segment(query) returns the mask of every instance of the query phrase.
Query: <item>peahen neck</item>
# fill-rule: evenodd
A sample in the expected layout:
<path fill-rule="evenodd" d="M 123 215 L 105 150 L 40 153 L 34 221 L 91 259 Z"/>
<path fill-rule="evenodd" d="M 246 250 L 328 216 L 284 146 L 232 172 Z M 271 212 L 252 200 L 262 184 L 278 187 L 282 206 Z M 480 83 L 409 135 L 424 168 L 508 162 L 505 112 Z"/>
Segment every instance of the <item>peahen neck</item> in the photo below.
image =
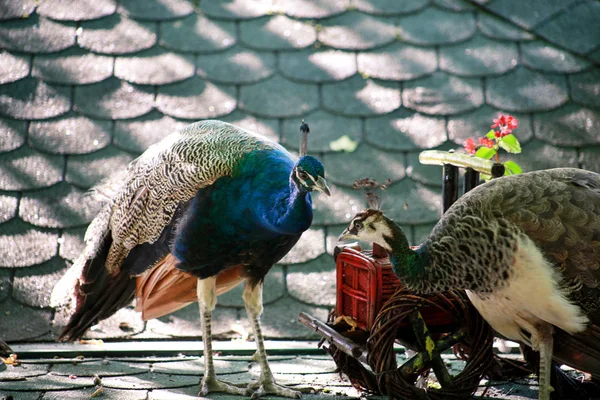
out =
<path fill-rule="evenodd" d="M 438 291 L 438 285 L 442 283 L 438 279 L 433 269 L 429 264 L 429 258 L 426 252 L 422 247 L 416 250 L 411 249 L 405 234 L 399 226 L 393 221 L 388 219 L 388 225 L 391 234 L 385 237 L 386 242 L 384 246 L 389 254 L 394 273 L 398 276 L 402 283 L 412 290 L 423 293 Z"/>

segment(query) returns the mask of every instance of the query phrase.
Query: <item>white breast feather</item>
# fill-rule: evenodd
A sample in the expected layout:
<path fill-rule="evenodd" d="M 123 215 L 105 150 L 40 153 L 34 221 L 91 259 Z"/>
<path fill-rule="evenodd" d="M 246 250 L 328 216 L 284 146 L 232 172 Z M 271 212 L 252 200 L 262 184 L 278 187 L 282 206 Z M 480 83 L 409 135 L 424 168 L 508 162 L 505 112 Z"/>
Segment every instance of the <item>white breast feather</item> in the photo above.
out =
<path fill-rule="evenodd" d="M 489 295 L 481 296 L 476 293 L 467 291 L 469 298 L 480 313 L 497 332 L 510 339 L 530 342 L 522 333 L 521 329 L 530 331 L 532 326 L 538 326 L 545 322 L 560 328 L 570 333 L 576 333 L 584 330 L 588 320 L 579 307 L 571 303 L 560 288 L 558 283 L 560 279 L 552 266 L 529 238 L 519 240 L 513 267 L 514 272 L 507 285 Z M 525 320 L 529 326 L 519 323 L 520 319 Z M 529 333 L 535 336 L 535 331 Z"/>

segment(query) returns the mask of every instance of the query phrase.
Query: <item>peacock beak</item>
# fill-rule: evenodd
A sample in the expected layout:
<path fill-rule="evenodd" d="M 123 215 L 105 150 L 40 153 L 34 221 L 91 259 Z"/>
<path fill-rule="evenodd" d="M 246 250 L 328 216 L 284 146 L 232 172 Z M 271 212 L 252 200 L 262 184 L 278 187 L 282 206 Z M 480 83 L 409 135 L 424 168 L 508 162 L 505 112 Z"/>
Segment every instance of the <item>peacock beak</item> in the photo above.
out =
<path fill-rule="evenodd" d="M 330 196 L 330 190 L 325 179 L 322 177 L 320 175 L 315 183 L 314 189 L 323 193 L 327 195 L 328 196 Z"/>

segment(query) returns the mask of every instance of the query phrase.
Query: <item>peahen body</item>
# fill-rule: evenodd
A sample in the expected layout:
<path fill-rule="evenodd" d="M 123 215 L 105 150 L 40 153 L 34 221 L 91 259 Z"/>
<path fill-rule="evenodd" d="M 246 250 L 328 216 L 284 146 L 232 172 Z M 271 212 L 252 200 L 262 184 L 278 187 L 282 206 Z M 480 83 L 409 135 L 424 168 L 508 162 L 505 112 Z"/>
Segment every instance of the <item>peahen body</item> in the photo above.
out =
<path fill-rule="evenodd" d="M 54 304 L 70 303 L 73 313 L 59 340 L 74 340 L 81 337 L 89 327 L 110 316 L 136 298 L 136 306 L 145 320 L 165 315 L 195 301 L 199 303 L 203 336 L 205 371 L 200 394 L 217 391 L 256 397 L 267 393 L 298 398 L 300 393 L 275 384 L 266 358 L 259 320 L 262 310 L 262 288 L 264 277 L 273 265 L 289 251 L 312 222 L 311 190 L 329 193 L 322 164 L 311 156 L 294 157 L 279 145 L 260 136 L 221 121 L 205 121 L 192 124 L 152 146 L 122 172 L 98 190 L 109 191 L 108 202 L 90 225 L 85 236 L 85 250 L 53 290 Z M 245 281 L 243 297 L 249 318 L 253 326 L 261 372 L 260 380 L 246 388 L 240 388 L 216 379 L 212 358 L 211 333 L 211 315 L 216 303 L 216 296 L 236 286 Z"/>
<path fill-rule="evenodd" d="M 582 170 L 565 168 L 539 171 L 495 179 L 463 195 L 446 212 L 428 237 L 417 250 L 411 250 L 402 229 L 379 211 L 369 209 L 357 214 L 339 239 L 357 239 L 379 243 L 389 252 L 394 272 L 407 287 L 418 292 L 437 292 L 452 289 L 465 290 L 474 305 L 495 330 L 505 337 L 523 342 L 540 352 L 540 399 L 548 400 L 552 389 L 550 385 L 550 366 L 553 354 L 553 333 L 571 338 L 569 349 L 579 348 L 576 358 L 559 342 L 554 350 L 556 358 L 590 373 L 600 378 L 600 174 Z"/>

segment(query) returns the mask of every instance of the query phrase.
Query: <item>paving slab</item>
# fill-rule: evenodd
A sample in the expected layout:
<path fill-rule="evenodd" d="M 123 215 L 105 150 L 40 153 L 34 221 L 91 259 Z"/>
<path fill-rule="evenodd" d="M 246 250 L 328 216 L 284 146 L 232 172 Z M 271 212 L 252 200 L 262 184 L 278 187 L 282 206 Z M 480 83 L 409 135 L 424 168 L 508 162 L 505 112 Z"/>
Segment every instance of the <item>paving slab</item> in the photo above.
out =
<path fill-rule="evenodd" d="M 45 398 L 56 399 L 88 398 L 95 392 L 101 391 L 102 398 L 135 400 L 140 399 L 177 399 L 186 400 L 198 397 L 199 383 L 203 373 L 202 357 L 181 354 L 175 357 L 152 357 L 148 351 L 156 342 L 145 345 L 114 342 L 94 346 L 112 348 L 113 353 L 99 358 L 90 357 L 60 358 L 59 355 L 71 354 L 71 349 L 90 348 L 94 345 L 17 345 L 15 350 L 22 350 L 25 357 L 18 366 L 10 366 L 0 374 L 0 396 L 27 399 L 43 393 Z M 331 400 L 367 398 L 377 400 L 385 398 L 362 393 L 354 388 L 345 376 L 340 375 L 333 360 L 316 346 L 316 342 L 279 342 L 281 355 L 269 356 L 271 368 L 277 382 L 301 391 L 305 400 Z M 258 379 L 260 372 L 259 364 L 250 356 L 253 343 L 245 342 L 228 343 L 216 341 L 215 349 L 224 355 L 215 356 L 215 368 L 225 381 L 241 385 Z M 473 398 L 485 399 L 525 400 L 537 398 L 537 382 L 527 377 L 510 382 L 482 380 Z M 449 352 L 442 356 L 451 373 L 459 373 L 465 364 Z M 240 397 L 219 393 L 209 393 L 205 398 L 217 400 L 234 400 Z M 396 347 L 398 362 L 403 363 L 407 358 L 402 347 Z M 268 352 L 278 347 L 277 343 L 267 342 Z M 131 357 L 131 351 L 138 349 L 143 356 Z M 49 356 L 53 350 L 55 358 L 44 358 L 44 354 Z M 516 350 L 515 344 L 509 342 L 509 349 Z M 172 341 L 171 346 L 175 352 L 178 346 Z M 506 357 L 518 358 L 517 354 L 507 354 Z M 128 356 L 119 357 L 119 351 Z M 265 399 L 275 398 L 266 395 Z M 435 379 L 432 374 L 429 379 Z"/>

